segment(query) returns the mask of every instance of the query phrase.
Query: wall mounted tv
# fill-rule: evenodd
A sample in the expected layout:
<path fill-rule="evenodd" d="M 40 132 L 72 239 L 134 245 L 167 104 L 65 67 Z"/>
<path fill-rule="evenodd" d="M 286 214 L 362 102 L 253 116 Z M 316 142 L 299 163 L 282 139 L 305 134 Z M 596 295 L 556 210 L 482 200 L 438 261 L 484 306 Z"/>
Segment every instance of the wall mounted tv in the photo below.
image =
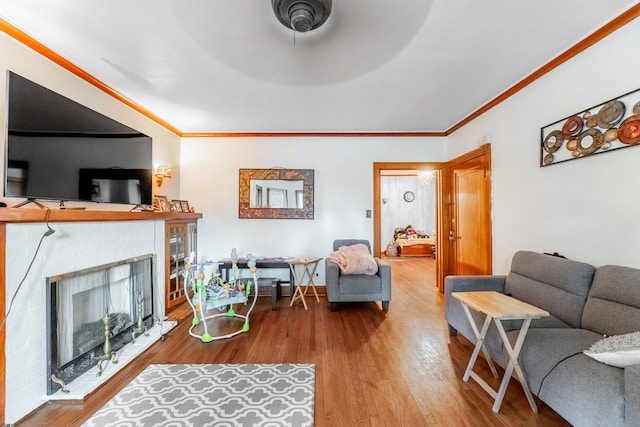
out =
<path fill-rule="evenodd" d="M 43 199 L 66 201 L 88 201 L 137 205 L 141 204 L 150 205 L 152 198 L 152 138 L 141 133 L 8 70 L 7 83 L 7 132 L 5 162 L 4 197 L 25 198 L 30 200 Z"/>

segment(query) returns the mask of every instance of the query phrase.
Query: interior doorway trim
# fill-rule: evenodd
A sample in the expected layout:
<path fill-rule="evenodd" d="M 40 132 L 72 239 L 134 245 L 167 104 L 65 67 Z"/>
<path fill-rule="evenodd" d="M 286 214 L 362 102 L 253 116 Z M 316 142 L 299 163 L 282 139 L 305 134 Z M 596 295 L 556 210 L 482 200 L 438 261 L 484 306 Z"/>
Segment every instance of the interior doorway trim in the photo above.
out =
<path fill-rule="evenodd" d="M 436 230 L 440 229 L 439 223 L 442 217 L 441 188 L 441 169 L 445 168 L 447 163 L 433 162 L 375 162 L 373 165 L 373 186 L 374 190 L 373 211 L 373 222 L 374 232 L 373 251 L 376 256 L 381 256 L 381 211 L 380 178 L 383 171 L 416 171 L 424 169 L 434 170 L 436 174 Z M 437 239 L 436 254 L 439 251 L 440 239 Z"/>

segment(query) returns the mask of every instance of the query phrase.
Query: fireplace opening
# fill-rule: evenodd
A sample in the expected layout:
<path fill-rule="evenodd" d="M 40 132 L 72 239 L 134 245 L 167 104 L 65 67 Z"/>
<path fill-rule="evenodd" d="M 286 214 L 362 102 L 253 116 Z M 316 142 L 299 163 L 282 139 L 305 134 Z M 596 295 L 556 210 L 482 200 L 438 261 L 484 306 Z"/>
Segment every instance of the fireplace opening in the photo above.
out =
<path fill-rule="evenodd" d="M 47 378 L 47 394 L 51 395 L 64 388 L 76 378 L 94 367 L 98 366 L 100 375 L 107 364 L 117 362 L 116 352 L 154 325 L 153 306 L 153 255 L 149 254 L 105 265 L 47 278 L 47 345 L 48 349 Z"/>

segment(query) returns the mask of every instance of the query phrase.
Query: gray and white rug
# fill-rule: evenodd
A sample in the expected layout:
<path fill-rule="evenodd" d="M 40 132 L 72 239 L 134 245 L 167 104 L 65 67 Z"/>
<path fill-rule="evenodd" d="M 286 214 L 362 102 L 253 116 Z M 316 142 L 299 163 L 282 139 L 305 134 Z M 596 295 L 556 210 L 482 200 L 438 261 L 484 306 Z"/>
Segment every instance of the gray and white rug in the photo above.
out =
<path fill-rule="evenodd" d="M 132 426 L 194 427 L 205 426 L 263 426 L 268 427 L 291 426 L 314 426 L 314 402 L 315 368 L 314 364 L 167 364 L 149 366 L 137 377 L 86 422 L 83 427 Z"/>

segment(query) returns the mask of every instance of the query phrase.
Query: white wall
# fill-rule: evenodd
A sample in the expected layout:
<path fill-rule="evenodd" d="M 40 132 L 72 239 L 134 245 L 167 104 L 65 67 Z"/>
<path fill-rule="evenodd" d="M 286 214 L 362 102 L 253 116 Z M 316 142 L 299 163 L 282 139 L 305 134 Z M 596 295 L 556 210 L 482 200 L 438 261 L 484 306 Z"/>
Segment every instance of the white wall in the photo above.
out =
<path fill-rule="evenodd" d="M 559 67 L 448 137 L 449 157 L 454 158 L 477 147 L 489 133 L 492 137 L 492 204 L 494 273 L 508 272 L 512 255 L 520 248 L 543 252 L 559 252 L 567 257 L 596 265 L 615 264 L 640 267 L 640 197 L 640 147 L 632 147 L 543 168 L 539 168 L 540 150 L 540 128 L 563 118 L 631 91 L 640 88 L 640 51 L 637 44 L 640 39 L 640 18 Z"/>
<path fill-rule="evenodd" d="M 272 138 L 231 138 L 207 139 L 185 138 L 182 142 L 182 168 L 181 195 L 205 216 L 199 222 L 199 258 L 215 260 L 229 256 L 232 247 L 237 248 L 240 256 L 251 253 L 257 256 L 309 256 L 326 257 L 331 253 L 333 240 L 340 238 L 362 238 L 373 242 L 373 220 L 365 216 L 366 210 L 373 210 L 373 162 L 439 162 L 446 159 L 446 145 L 443 138 L 327 137 L 276 137 Z M 239 168 L 272 168 L 315 169 L 314 220 L 238 219 Z M 318 267 L 319 276 L 316 283 L 324 285 L 324 264 Z"/>

